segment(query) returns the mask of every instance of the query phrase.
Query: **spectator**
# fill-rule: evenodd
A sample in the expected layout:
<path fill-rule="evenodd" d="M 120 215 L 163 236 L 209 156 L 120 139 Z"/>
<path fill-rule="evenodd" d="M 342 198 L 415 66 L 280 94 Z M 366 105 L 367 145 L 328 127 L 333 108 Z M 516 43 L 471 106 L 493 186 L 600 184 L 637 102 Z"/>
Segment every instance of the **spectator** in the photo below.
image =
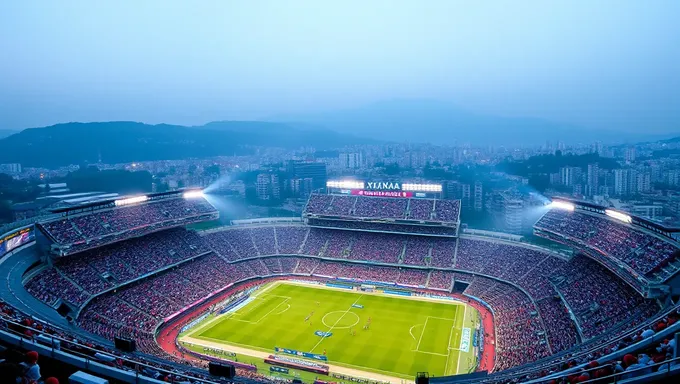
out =
<path fill-rule="evenodd" d="M 37 382 L 41 376 L 40 372 L 40 368 L 38 364 L 39 354 L 35 351 L 30 351 L 25 354 L 25 361 L 20 364 L 23 369 L 23 377 L 29 382 Z"/>

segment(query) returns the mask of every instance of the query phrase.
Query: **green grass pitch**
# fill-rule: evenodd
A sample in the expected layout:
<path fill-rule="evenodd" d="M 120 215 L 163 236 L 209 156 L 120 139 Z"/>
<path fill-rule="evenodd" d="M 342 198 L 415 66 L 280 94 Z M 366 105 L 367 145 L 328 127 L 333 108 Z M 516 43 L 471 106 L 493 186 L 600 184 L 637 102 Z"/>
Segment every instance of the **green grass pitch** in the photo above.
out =
<path fill-rule="evenodd" d="M 211 320 L 188 332 L 187 336 L 225 344 L 225 350 L 229 344 L 274 354 L 274 346 L 319 354 L 326 353 L 329 364 L 411 379 L 418 372 L 426 372 L 438 376 L 467 372 L 475 363 L 472 345 L 467 352 L 461 350 L 462 327 L 473 327 L 477 315 L 474 309 L 463 304 L 415 300 L 391 295 L 368 294 L 357 291 L 330 290 L 325 288 L 281 282 L 276 282 L 256 291 L 249 303 L 238 310 Z M 324 338 L 315 335 L 315 331 L 331 332 L 332 336 Z M 362 329 L 371 318 L 368 329 Z M 359 304 L 364 308 L 355 308 L 352 304 Z"/>

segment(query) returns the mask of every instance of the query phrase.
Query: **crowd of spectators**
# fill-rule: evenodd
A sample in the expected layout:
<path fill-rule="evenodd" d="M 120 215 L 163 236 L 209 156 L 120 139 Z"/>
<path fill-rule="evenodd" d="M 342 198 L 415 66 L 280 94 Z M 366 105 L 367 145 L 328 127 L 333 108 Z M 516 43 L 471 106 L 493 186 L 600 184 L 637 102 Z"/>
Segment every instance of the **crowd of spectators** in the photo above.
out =
<path fill-rule="evenodd" d="M 305 208 L 304 212 L 312 214 L 325 214 L 325 213 L 333 200 L 333 196 L 326 194 L 312 194 L 309 199 Z"/>
<path fill-rule="evenodd" d="M 429 273 L 429 271 L 425 270 L 418 269 L 400 268 L 400 272 L 398 278 L 394 281 L 399 284 L 413 286 L 425 287 Z"/>
<path fill-rule="evenodd" d="M 48 268 L 31 278 L 26 287 L 32 294 L 52 306 L 59 297 L 77 306 L 82 305 L 88 297 L 133 280 L 145 275 L 184 261 L 196 256 L 211 251 L 195 232 L 185 230 L 181 228 L 176 228 L 154 233 L 143 238 L 136 238 L 87 251 L 78 255 L 63 257 L 57 260 L 53 267 Z"/>
<path fill-rule="evenodd" d="M 343 196 L 331 196 L 331 200 L 325 214 L 329 215 L 346 216 L 350 216 L 354 208 L 355 202 L 356 204 L 357 197 Z"/>
<path fill-rule="evenodd" d="M 583 256 L 577 256 L 572 259 L 569 266 L 569 272 L 562 276 L 554 276 L 556 287 L 578 320 L 586 339 L 596 336 L 621 324 L 628 328 L 658 312 L 659 306 L 652 300 L 645 300 L 630 287 L 617 278 L 608 270 L 597 263 Z"/>
<path fill-rule="evenodd" d="M 574 249 L 580 250 L 581 253 L 587 255 L 601 264 L 606 266 L 610 270 L 616 274 L 618 278 L 624 281 L 633 287 L 639 292 L 642 292 L 645 286 L 648 282 L 640 278 L 638 274 L 629 270 L 622 268 L 620 262 L 591 248 L 584 247 L 577 242 L 569 238 L 560 236 L 547 231 L 537 231 L 537 234 L 542 237 L 558 243 L 564 244 Z"/>
<path fill-rule="evenodd" d="M 453 264 L 454 260 L 454 254 L 456 250 L 456 240 L 451 239 L 435 238 L 432 242 L 430 265 L 434 267 L 447 268 L 451 268 Z"/>
<path fill-rule="evenodd" d="M 548 342 L 545 336 L 546 332 L 533 302 L 522 292 L 514 286 L 481 276 L 466 276 L 458 275 L 458 277 L 470 283 L 465 289 L 463 293 L 483 300 L 493 308 L 496 322 L 496 370 L 501 370 L 528 363 L 547 356 L 551 354 Z"/>
<path fill-rule="evenodd" d="M 411 220 L 421 220 L 428 221 L 432 220 L 432 216 L 434 205 L 434 200 L 426 199 L 409 199 L 408 212 L 407 218 Z"/>
<path fill-rule="evenodd" d="M 453 274 L 452 272 L 437 270 L 433 270 L 430 274 L 427 286 L 434 289 L 441 289 L 450 291 L 453 283 Z"/>
<path fill-rule="evenodd" d="M 437 200 L 434 202 L 435 206 L 435 217 L 438 221 L 447 222 L 458 222 L 460 213 L 460 200 Z"/>
<path fill-rule="evenodd" d="M 60 245 L 73 245 L 66 253 L 72 253 L 122 239 L 134 234 L 135 236 L 159 230 L 165 227 L 179 226 L 188 224 L 200 218 L 216 213 L 215 208 L 204 198 L 187 199 L 179 198 L 173 198 L 117 207 L 106 210 L 90 212 L 77 215 L 64 217 L 54 221 L 38 224 Z"/>
<path fill-rule="evenodd" d="M 546 324 L 546 329 L 549 342 L 551 347 L 552 353 L 556 353 L 561 351 L 570 349 L 579 343 L 578 332 L 574 323 L 571 319 L 568 311 L 559 297 L 548 297 L 541 300 L 537 301 L 538 310 Z"/>
<path fill-rule="evenodd" d="M 251 227 L 235 227 L 206 233 L 201 237 L 208 246 L 229 261 L 234 261 L 262 256 L 302 254 L 312 256 L 391 263 L 402 263 L 410 265 L 432 266 L 448 268 L 452 266 L 456 240 L 452 239 L 427 236 L 409 236 L 386 233 L 372 232 L 346 231 L 295 225 L 279 225 L 277 226 Z"/>
<path fill-rule="evenodd" d="M 562 384 L 587 381 L 593 379 L 602 378 L 617 373 L 624 373 L 623 379 L 646 374 L 657 371 L 652 365 L 671 359 L 676 347 L 672 333 L 647 347 L 641 347 L 624 354 L 620 353 L 626 349 L 657 335 L 675 324 L 680 320 L 680 310 L 676 307 L 669 310 L 664 315 L 652 317 L 626 334 L 606 333 L 596 339 L 592 339 L 579 345 L 568 354 L 559 354 L 545 361 L 541 364 L 500 372 L 494 375 L 494 382 L 511 383 L 522 382 L 543 377 L 564 371 L 570 371 L 552 380 L 552 382 Z M 619 353 L 617 358 L 605 358 L 609 355 Z M 625 375 L 625 371 L 639 370 L 629 375 Z"/>
<path fill-rule="evenodd" d="M 512 245 L 501 242 L 477 239 L 459 238 L 455 268 L 480 273 L 511 282 L 516 284 L 528 292 L 535 301 L 557 296 L 559 292 L 564 299 L 539 308 L 539 312 L 543 318 L 548 329 L 560 329 L 559 337 L 566 341 L 556 346 L 565 347 L 573 346 L 573 340 L 576 336 L 575 328 L 560 325 L 573 323 L 568 315 L 568 307 L 572 310 L 585 339 L 593 337 L 622 323 L 623 330 L 627 329 L 660 310 L 658 306 L 653 300 L 645 300 L 632 288 L 603 266 L 584 256 L 577 256 L 567 261 L 527 247 Z M 562 314 L 558 319 L 550 314 Z M 543 315 L 543 309 L 550 312 Z"/>
<path fill-rule="evenodd" d="M 403 261 L 404 264 L 413 265 L 427 265 L 428 259 L 430 255 L 432 245 L 431 240 L 427 237 L 413 237 L 406 240 Z"/>
<path fill-rule="evenodd" d="M 298 254 L 308 232 L 307 228 L 299 226 L 279 226 L 274 228 L 277 241 L 278 251 L 279 254 L 287 254 L 291 255 Z"/>
<path fill-rule="evenodd" d="M 415 225 L 411 223 L 396 224 L 392 223 L 343 220 L 338 220 L 314 218 L 308 218 L 308 224 L 313 227 L 332 228 L 357 230 L 368 231 L 375 231 L 399 233 L 408 235 L 411 234 L 418 234 L 444 236 L 452 237 L 457 235 L 457 228 L 455 225 L 449 226 L 440 225 L 424 224 Z"/>
<path fill-rule="evenodd" d="M 554 291 L 549 279 L 550 276 L 563 274 L 569 263 L 557 257 L 521 245 L 489 240 L 468 238 L 459 238 L 458 243 L 455 268 L 468 271 L 480 273 L 516 283 L 531 294 L 533 298 L 537 300 L 554 295 Z"/>
<path fill-rule="evenodd" d="M 427 221 L 452 222 L 456 224 L 459 220 L 460 206 L 460 200 L 443 200 L 435 199 L 356 196 L 321 194 L 312 194 L 306 206 L 303 215 L 308 216 L 334 216 L 358 218 L 378 218 Z"/>
<path fill-rule="evenodd" d="M 575 242 L 605 255 L 618 259 L 640 274 L 654 279 L 663 280 L 671 276 L 676 271 L 676 267 L 670 263 L 676 258 L 677 246 L 654 235 L 646 233 L 631 226 L 602 215 L 596 215 L 583 212 L 554 209 L 549 211 L 536 223 L 536 228 L 566 237 Z"/>
<path fill-rule="evenodd" d="M 356 236 L 352 245 L 351 251 L 348 257 L 355 260 L 370 260 L 375 262 L 390 263 L 396 264 L 402 256 L 404 248 L 404 240 L 403 236 L 391 234 L 372 233 L 370 236 Z"/>
<path fill-rule="evenodd" d="M 39 274 L 33 277 L 27 282 L 25 286 L 28 292 L 45 303 L 52 306 L 56 305 L 59 299 L 67 301 L 77 306 L 82 305 L 90 296 L 90 295 L 67 280 L 56 270 L 52 268 L 47 268 Z"/>
<path fill-rule="evenodd" d="M 363 197 L 357 199 L 355 206 L 354 215 L 358 217 L 373 218 L 385 218 L 404 219 L 406 216 L 406 211 L 409 201 L 408 199 L 394 198 L 385 198 Z"/>

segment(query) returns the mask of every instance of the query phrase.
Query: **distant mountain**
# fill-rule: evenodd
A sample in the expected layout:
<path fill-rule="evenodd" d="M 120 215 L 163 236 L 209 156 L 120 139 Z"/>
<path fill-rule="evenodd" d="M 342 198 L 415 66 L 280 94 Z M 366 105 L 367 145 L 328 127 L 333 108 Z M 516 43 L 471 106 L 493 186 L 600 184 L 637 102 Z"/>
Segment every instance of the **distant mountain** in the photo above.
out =
<path fill-rule="evenodd" d="M 533 118 L 513 118 L 479 114 L 464 110 L 450 103 L 433 100 L 391 100 L 372 104 L 361 108 L 306 115 L 272 117 L 264 120 L 285 122 L 292 125 L 303 124 L 320 126 L 340 132 L 354 134 L 377 139 L 405 142 L 428 142 L 436 144 L 452 144 L 469 143 L 479 145 L 512 145 L 543 144 L 548 140 L 555 141 L 559 140 L 569 143 L 599 141 L 613 142 L 649 140 L 649 136 L 609 131 L 599 131 Z"/>
<path fill-rule="evenodd" d="M 40 128 L 31 128 L 0 140 L 0 163 L 20 163 L 25 166 L 56 167 L 71 164 L 96 163 L 100 155 L 104 163 L 211 157 L 220 155 L 249 154 L 252 146 L 295 148 L 303 146 L 313 146 L 321 149 L 341 145 L 361 144 L 372 141 L 326 130 L 303 130 L 279 123 L 231 121 L 211 123 L 197 127 L 161 124 L 153 125 L 131 122 L 69 123 Z"/>
<path fill-rule="evenodd" d="M 673 143 L 680 142 L 680 136 L 676 137 L 675 137 L 664 140 L 662 140 L 662 143 Z"/>
<path fill-rule="evenodd" d="M 18 132 L 20 131 L 10 130 L 6 130 L 0 129 L 0 139 L 7 137 Z"/>

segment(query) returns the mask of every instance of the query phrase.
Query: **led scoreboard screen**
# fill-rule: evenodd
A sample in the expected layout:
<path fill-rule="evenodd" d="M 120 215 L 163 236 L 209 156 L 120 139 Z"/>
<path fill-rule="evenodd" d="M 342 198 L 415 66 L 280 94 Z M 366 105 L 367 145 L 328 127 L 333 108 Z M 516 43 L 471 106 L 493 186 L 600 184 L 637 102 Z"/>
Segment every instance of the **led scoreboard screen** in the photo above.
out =
<path fill-rule="evenodd" d="M 332 192 L 337 193 L 359 196 L 378 197 L 409 198 L 415 197 L 419 198 L 436 197 L 442 193 L 442 186 L 438 184 L 405 183 L 390 181 L 369 181 L 369 182 L 350 180 L 343 180 L 341 181 L 328 181 L 326 185 L 328 190 Z"/>
<path fill-rule="evenodd" d="M 355 195 L 363 196 L 382 197 L 394 197 L 409 198 L 414 196 L 413 192 L 393 191 L 383 191 L 361 190 L 350 190 L 350 194 Z"/>
<path fill-rule="evenodd" d="M 8 234 L 0 239 L 0 257 L 1 257 L 13 250 L 25 244 L 35 240 L 35 235 L 33 227 L 27 227 Z"/>

